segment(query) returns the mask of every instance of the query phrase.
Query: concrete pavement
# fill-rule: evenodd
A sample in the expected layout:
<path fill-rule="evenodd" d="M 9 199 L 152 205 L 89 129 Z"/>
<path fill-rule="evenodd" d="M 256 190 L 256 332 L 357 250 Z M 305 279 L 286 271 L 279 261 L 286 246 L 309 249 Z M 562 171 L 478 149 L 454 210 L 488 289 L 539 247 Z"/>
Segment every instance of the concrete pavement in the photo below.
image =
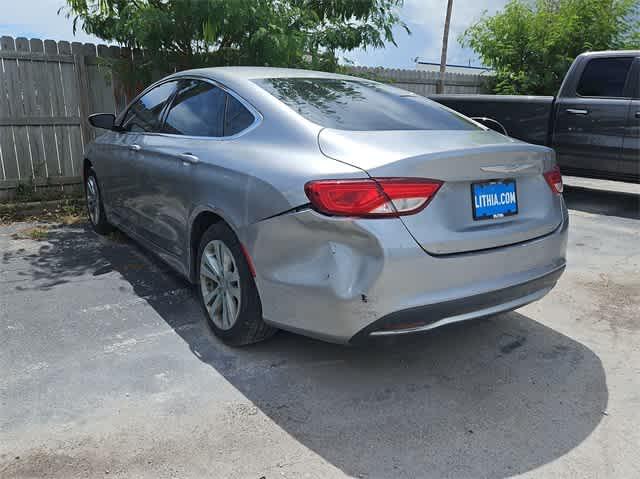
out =
<path fill-rule="evenodd" d="M 83 225 L 50 229 L 45 240 L 22 239 L 19 233 L 30 225 L 20 223 L 0 228 L 0 478 L 56 477 L 179 478 L 340 478 L 344 477 L 559 478 L 640 477 L 640 271 L 640 220 L 636 195 L 570 188 L 566 197 L 571 210 L 569 265 L 558 286 L 544 300 L 500 317 L 454 325 L 422 335 L 347 349 L 282 332 L 268 342 L 243 349 L 228 348 L 211 336 L 188 284 L 125 237 L 100 238 Z"/>

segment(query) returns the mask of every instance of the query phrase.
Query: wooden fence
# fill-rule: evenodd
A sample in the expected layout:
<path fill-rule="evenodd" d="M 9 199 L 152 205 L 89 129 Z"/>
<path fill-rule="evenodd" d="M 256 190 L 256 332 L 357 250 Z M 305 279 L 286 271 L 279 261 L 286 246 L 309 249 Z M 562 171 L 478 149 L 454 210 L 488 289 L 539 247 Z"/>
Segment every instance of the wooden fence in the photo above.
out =
<path fill-rule="evenodd" d="M 367 76 L 392 83 L 393 85 L 413 92 L 423 96 L 432 95 L 436 93 L 436 86 L 439 79 L 439 72 L 399 69 L 394 69 L 363 67 L 351 67 L 354 74 Z M 491 78 L 487 76 L 453 73 L 445 73 L 445 86 L 444 93 L 449 94 L 471 94 L 486 93 L 486 82 Z"/>
<path fill-rule="evenodd" d="M 112 70 L 110 60 L 117 58 L 130 59 L 134 67 L 139 54 L 120 47 L 47 40 L 5 37 L 0 37 L 0 202 L 22 196 L 35 197 L 51 196 L 78 190 L 85 145 L 94 138 L 96 131 L 88 125 L 87 118 L 92 112 L 120 112 L 133 92 L 129 91 Z M 354 73 L 372 76 L 392 82 L 397 86 L 425 95 L 435 92 L 436 75 L 430 72 L 362 68 L 354 67 Z M 447 74 L 447 93 L 475 93 L 481 91 L 483 79 L 479 76 Z"/>
<path fill-rule="evenodd" d="M 126 103 L 123 89 L 117 87 L 110 67 L 105 67 L 100 57 L 105 59 L 123 55 L 123 50 L 117 47 L 59 41 L 19 38 L 0 37 L 0 201 L 16 196 L 22 186 L 32 190 L 65 192 L 78 184 L 85 145 L 94 138 L 95 132 L 87 123 L 88 114 L 99 111 L 116 111 Z"/>

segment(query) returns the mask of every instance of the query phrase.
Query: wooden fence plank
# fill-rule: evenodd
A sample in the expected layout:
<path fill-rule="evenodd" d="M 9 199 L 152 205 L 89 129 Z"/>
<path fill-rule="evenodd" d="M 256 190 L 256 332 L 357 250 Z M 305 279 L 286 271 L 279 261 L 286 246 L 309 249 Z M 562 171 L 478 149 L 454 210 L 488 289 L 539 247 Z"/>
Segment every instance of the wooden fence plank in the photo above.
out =
<path fill-rule="evenodd" d="M 87 71 L 89 76 L 87 81 L 91 86 L 90 109 L 90 113 L 96 113 L 100 112 L 115 113 L 116 111 L 115 98 L 113 90 L 113 75 L 109 67 L 110 55 L 109 48 L 105 45 L 98 45 L 98 55 L 102 60 L 96 65 L 88 65 Z"/>
<path fill-rule="evenodd" d="M 18 62 L 18 60 L 12 59 L 3 60 L 3 64 L 6 77 L 5 85 L 9 108 L 8 110 L 9 116 L 18 117 L 24 117 L 24 108 L 22 100 L 22 93 Z M 29 152 L 29 146 L 26 127 L 22 126 L 13 126 L 12 130 L 14 145 L 16 156 L 16 169 L 13 178 L 22 179 L 28 179 L 31 175 L 31 158 Z M 15 43 L 12 37 L 3 37 L 2 50 L 15 50 Z M 12 175 L 7 177 L 11 179 Z"/>
<path fill-rule="evenodd" d="M 79 175 L 84 155 L 84 145 L 90 141 L 91 135 L 89 131 L 87 108 L 88 85 L 86 82 L 86 68 L 84 62 L 85 46 L 79 42 L 73 42 L 71 45 L 71 50 L 76 60 L 73 65 L 73 69 L 68 65 L 61 65 L 63 72 L 63 78 L 67 78 L 68 90 L 68 94 L 65 99 L 68 112 L 73 111 L 73 116 L 78 115 L 81 119 L 81 125 L 78 127 L 70 127 L 70 139 L 72 150 L 72 171 L 69 175 Z M 66 77 L 67 74 L 72 74 L 72 76 Z M 65 71 L 65 66 L 70 69 Z M 92 45 L 95 53 L 95 46 Z"/>
<path fill-rule="evenodd" d="M 13 136 L 13 129 L 11 126 L 5 127 L 0 126 L 0 166 L 2 178 L 5 180 L 18 178 L 18 169 Z M 8 89 L 7 84 L 10 81 L 8 73 L 4 70 L 4 61 L 0 56 L 0 110 L 5 115 L 9 116 L 10 107 L 7 93 Z M 2 37 L 0 40 L 0 54 L 5 53 L 9 51 L 9 47 L 13 48 L 12 39 L 9 37 Z"/>
<path fill-rule="evenodd" d="M 65 154 L 61 155 L 62 173 L 63 176 L 74 176 L 76 173 L 76 163 L 80 162 L 82 154 L 81 137 L 80 128 L 72 126 L 63 126 L 59 127 L 64 133 L 64 144 Z M 64 104 L 63 107 L 64 115 L 69 116 L 80 116 L 79 108 L 77 96 L 77 82 L 74 64 L 59 64 L 62 83 L 63 97 Z M 60 54 L 69 54 L 73 51 L 69 42 L 61 41 L 58 44 L 58 50 Z"/>
<path fill-rule="evenodd" d="M 34 87 L 37 94 L 37 102 L 40 115 L 38 122 L 33 121 L 35 117 L 24 118 L 27 121 L 31 120 L 33 125 L 37 124 L 40 125 L 41 135 L 42 139 L 43 157 L 46 167 L 47 177 L 59 175 L 57 151 L 55 145 L 55 134 L 54 127 L 56 118 L 52 116 L 51 97 L 58 93 L 52 90 L 52 86 L 48 79 L 48 65 L 43 62 L 32 62 Z M 35 54 L 44 53 L 44 46 L 42 40 L 36 39 L 31 39 L 30 44 L 31 52 Z M 2 119 L 0 119 L 0 124 L 2 124 Z"/>
<path fill-rule="evenodd" d="M 81 122 L 81 129 L 83 144 L 86 145 L 92 141 L 95 137 L 95 129 L 91 127 L 88 121 L 89 114 L 93 113 L 91 105 L 95 96 L 93 83 L 90 82 L 89 68 L 96 68 L 97 66 L 88 66 L 87 62 L 96 58 L 96 48 L 94 44 L 90 43 L 78 46 L 75 51 L 72 44 L 72 51 L 77 54 L 74 66 L 77 78 L 79 107 Z"/>
<path fill-rule="evenodd" d="M 32 61 L 28 59 L 18 60 L 18 64 L 21 83 L 21 87 L 23 94 L 23 104 L 25 117 L 36 116 L 42 116 L 42 111 L 39 102 L 39 92 L 35 84 L 35 78 L 34 69 L 39 65 L 34 65 Z M 36 125 L 25 125 L 28 142 L 28 146 L 30 157 L 31 177 L 34 178 L 43 176 L 48 177 L 48 171 L 44 155 L 42 132 L 41 126 Z M 26 38 L 16 39 L 16 50 L 22 52 L 30 53 L 30 43 Z"/>
<path fill-rule="evenodd" d="M 62 117 L 66 116 L 64 105 L 64 93 L 61 76 L 59 62 L 47 62 L 45 65 L 45 73 L 51 92 L 51 116 Z M 69 154 L 68 140 L 66 137 L 66 129 L 62 126 L 56 126 L 52 128 L 54 135 L 54 143 L 45 145 L 48 152 L 55 153 L 57 168 L 56 175 L 60 176 L 64 173 L 62 165 Z M 44 40 L 45 53 L 50 54 L 58 54 L 58 46 L 57 42 L 50 40 Z"/>
<path fill-rule="evenodd" d="M 114 71 L 112 65 L 112 89 L 114 98 L 115 112 L 118 113 L 124 109 L 127 103 L 124 93 L 125 89 L 122 85 L 122 81 Z M 113 63 L 122 59 L 124 55 L 121 48 L 114 46 L 110 46 L 108 49 L 108 60 Z"/>

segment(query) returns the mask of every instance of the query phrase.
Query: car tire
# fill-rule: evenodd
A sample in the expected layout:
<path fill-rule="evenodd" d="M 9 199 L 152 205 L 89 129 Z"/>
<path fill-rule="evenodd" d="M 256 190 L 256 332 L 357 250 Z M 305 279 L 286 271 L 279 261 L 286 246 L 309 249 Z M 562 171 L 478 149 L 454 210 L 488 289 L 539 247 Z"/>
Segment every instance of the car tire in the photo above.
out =
<path fill-rule="evenodd" d="M 104 235 L 113 231 L 113 227 L 108 221 L 105 212 L 101 192 L 95 170 L 91 169 L 86 173 L 85 184 L 85 195 L 88 218 L 94 230 L 99 234 Z"/>
<path fill-rule="evenodd" d="M 215 335 L 229 345 L 240 346 L 262 341 L 272 336 L 277 330 L 265 323 L 262 317 L 261 303 L 257 289 L 241 244 L 231 229 L 223 223 L 216 223 L 208 228 L 201 238 L 196 262 L 197 274 L 197 290 L 201 306 L 209 324 Z"/>

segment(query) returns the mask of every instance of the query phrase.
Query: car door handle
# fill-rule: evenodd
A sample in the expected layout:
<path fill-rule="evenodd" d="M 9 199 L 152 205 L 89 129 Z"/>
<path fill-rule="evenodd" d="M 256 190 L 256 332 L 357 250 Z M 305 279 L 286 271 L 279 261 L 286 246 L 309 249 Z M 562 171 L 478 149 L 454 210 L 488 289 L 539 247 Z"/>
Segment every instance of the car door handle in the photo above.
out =
<path fill-rule="evenodd" d="M 191 164 L 195 164 L 199 163 L 200 159 L 196 156 L 190 153 L 183 153 L 179 155 L 179 156 L 183 163 Z"/>
<path fill-rule="evenodd" d="M 576 109 L 568 108 L 570 109 L 566 109 L 566 112 L 570 114 L 579 115 L 586 115 L 590 112 L 588 110 L 584 109 Z"/>
<path fill-rule="evenodd" d="M 141 150 L 141 146 L 136 144 L 133 144 L 129 146 L 129 149 L 132 151 L 137 152 Z"/>
<path fill-rule="evenodd" d="M 636 119 L 637 118 L 640 118 L 640 111 L 637 111 L 635 114 Z"/>

